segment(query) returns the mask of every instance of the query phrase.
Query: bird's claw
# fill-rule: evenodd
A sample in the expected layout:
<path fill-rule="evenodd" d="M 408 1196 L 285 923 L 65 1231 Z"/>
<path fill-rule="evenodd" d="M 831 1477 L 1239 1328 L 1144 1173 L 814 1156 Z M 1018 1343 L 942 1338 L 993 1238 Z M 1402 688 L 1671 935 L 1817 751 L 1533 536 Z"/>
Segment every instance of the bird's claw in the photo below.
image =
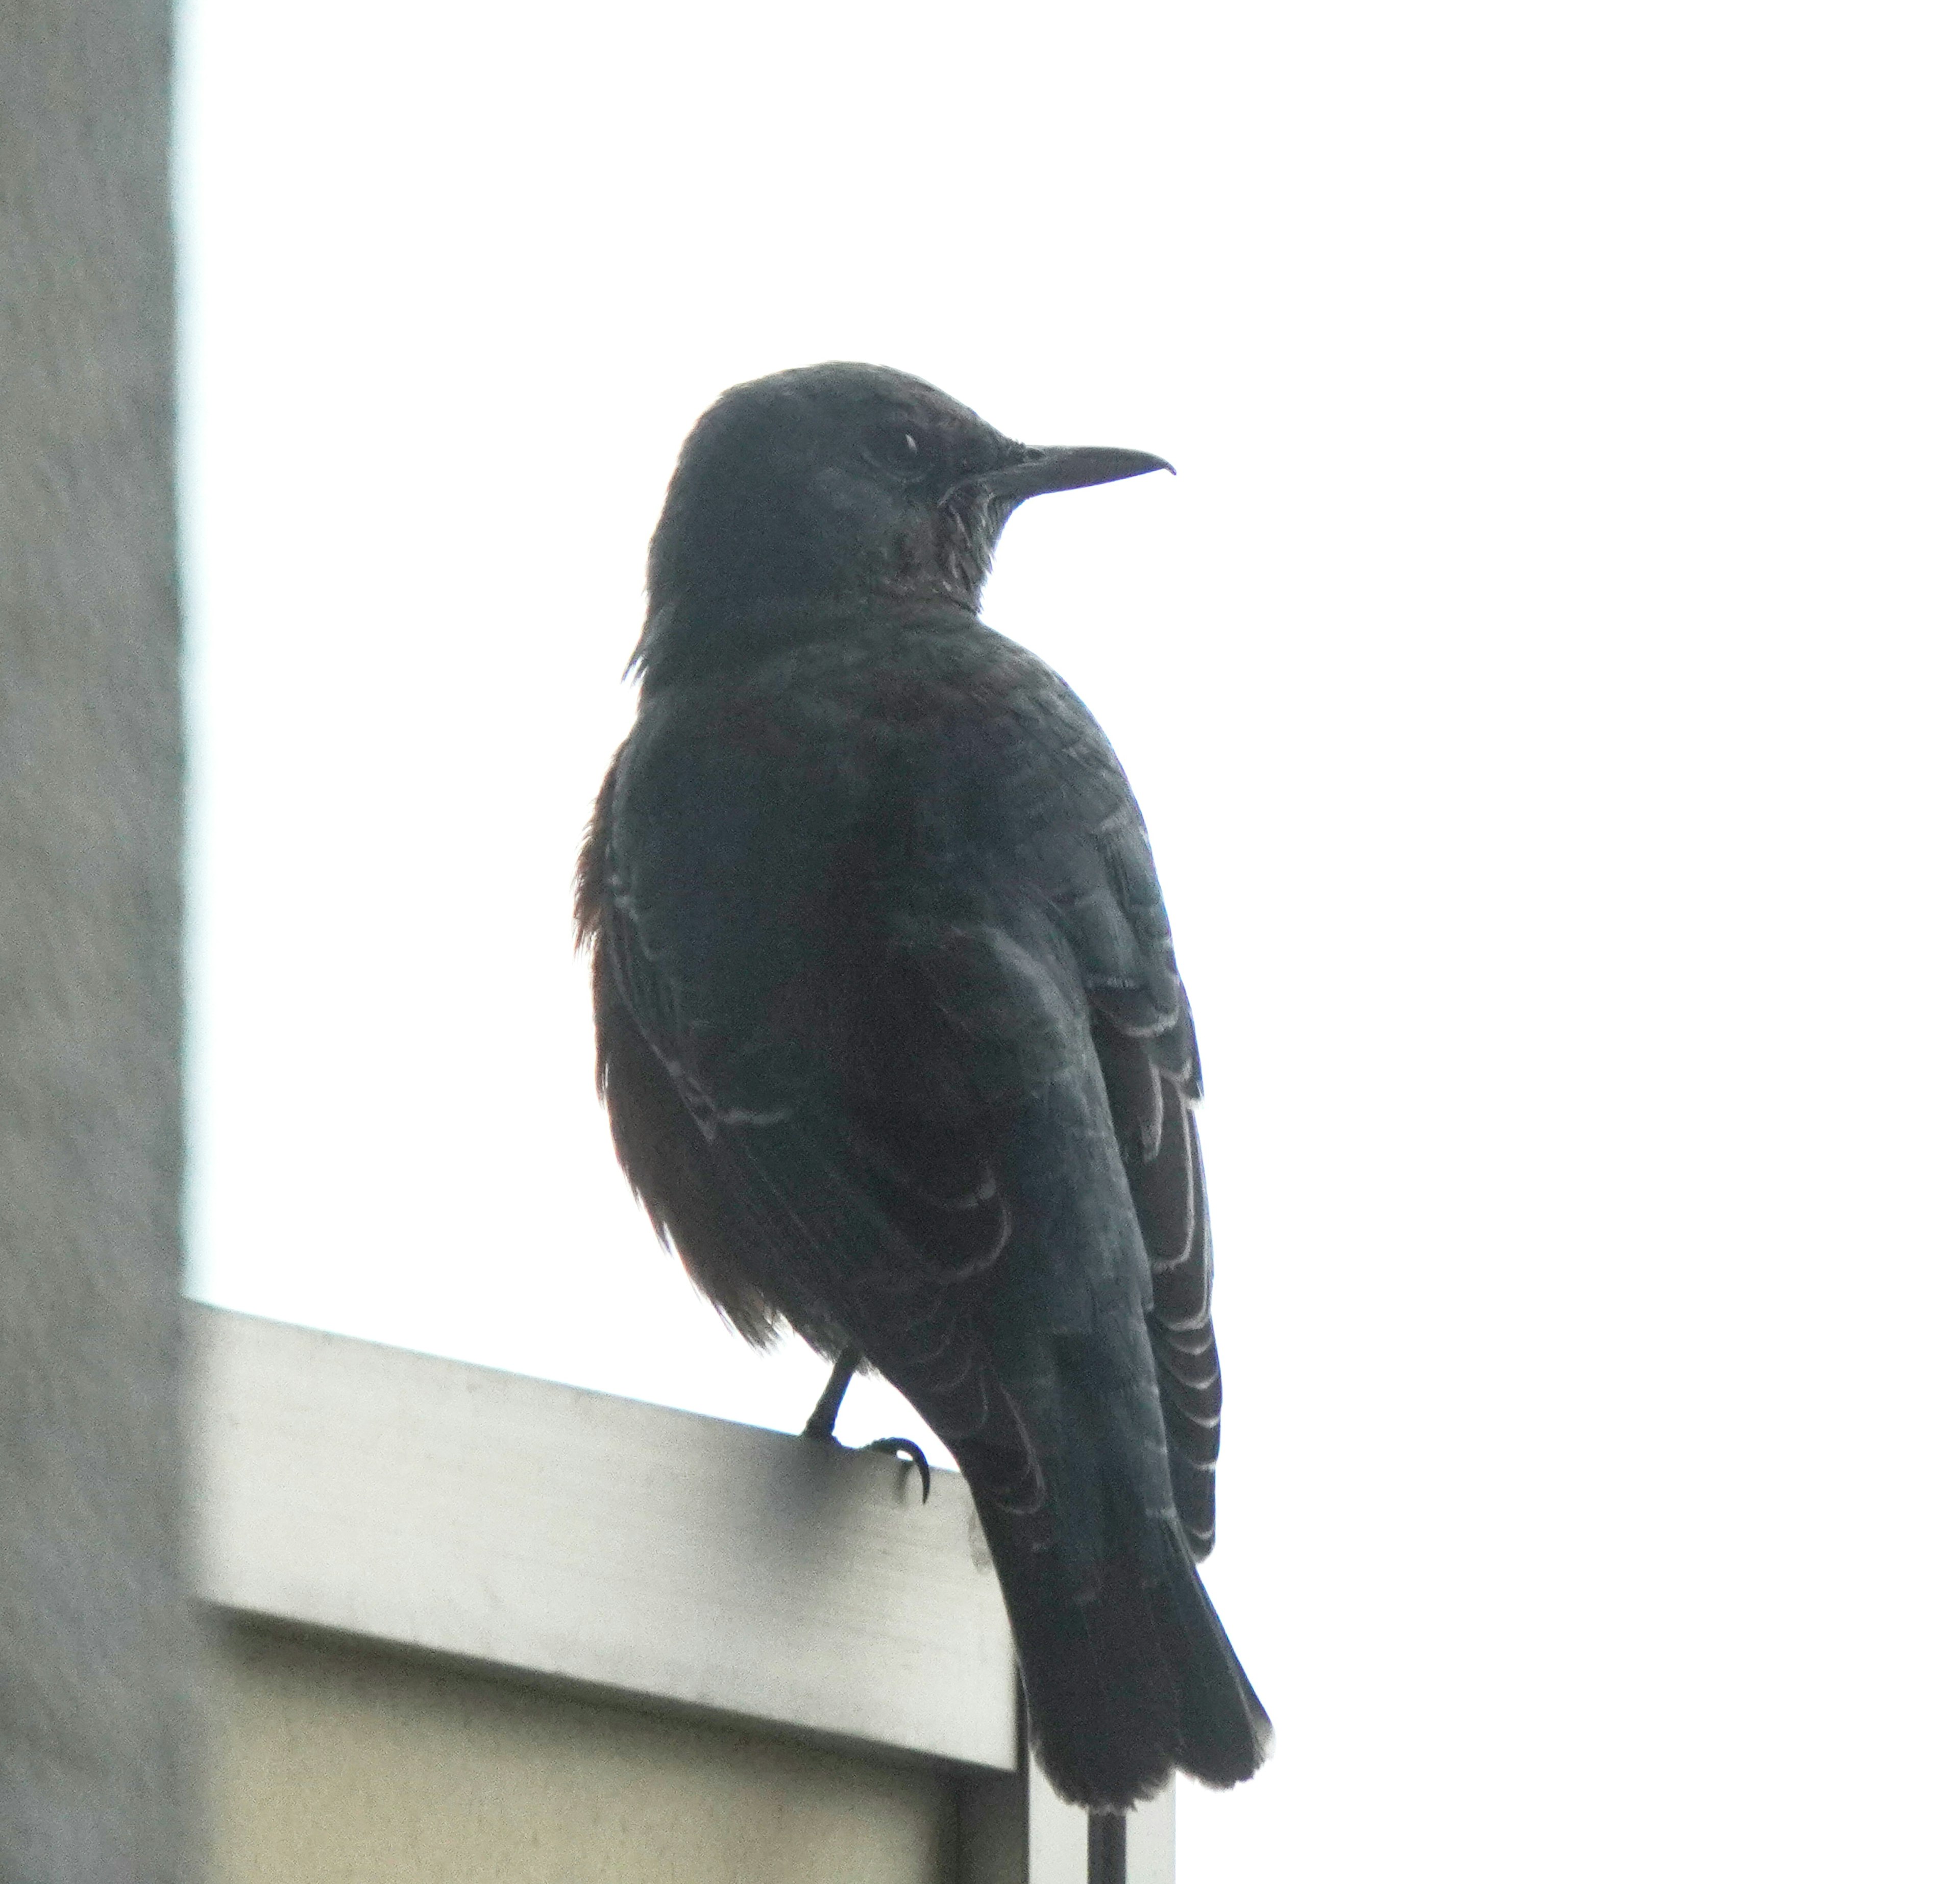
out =
<path fill-rule="evenodd" d="M 876 1450 L 916 1464 L 921 1478 L 921 1504 L 929 1501 L 932 1469 L 921 1447 L 913 1440 L 901 1437 L 888 1437 L 869 1442 L 862 1450 Z"/>

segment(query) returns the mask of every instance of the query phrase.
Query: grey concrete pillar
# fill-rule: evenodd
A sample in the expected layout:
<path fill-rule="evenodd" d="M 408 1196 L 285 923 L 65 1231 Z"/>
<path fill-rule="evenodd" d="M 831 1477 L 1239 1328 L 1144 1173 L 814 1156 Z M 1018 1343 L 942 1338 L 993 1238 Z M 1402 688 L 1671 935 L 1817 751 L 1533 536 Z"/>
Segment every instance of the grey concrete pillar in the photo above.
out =
<path fill-rule="evenodd" d="M 0 1879 L 5 1884 L 163 1884 L 186 1878 L 192 1631 L 181 1564 L 178 1403 L 181 755 L 173 481 L 172 263 L 167 167 L 171 14 L 163 0 L 0 0 Z"/>

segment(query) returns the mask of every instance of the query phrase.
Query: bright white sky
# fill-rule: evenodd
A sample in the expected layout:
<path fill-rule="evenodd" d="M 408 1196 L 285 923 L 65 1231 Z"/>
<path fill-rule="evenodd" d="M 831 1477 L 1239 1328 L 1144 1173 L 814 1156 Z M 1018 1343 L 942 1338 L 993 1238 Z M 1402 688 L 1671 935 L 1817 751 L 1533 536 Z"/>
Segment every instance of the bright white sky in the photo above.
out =
<path fill-rule="evenodd" d="M 1229 1409 L 1214 1595 L 1281 1731 L 1268 1772 L 1236 1794 L 1180 1796 L 1185 1880 L 1950 1880 L 1960 1865 L 1956 1174 L 1960 188 L 1955 16 L 1933 5 L 1396 3 L 1284 8 L 345 4 L 327 10 L 191 0 L 183 45 L 189 589 L 196 719 L 194 1287 L 235 1307 L 759 1422 L 800 1425 L 822 1370 L 801 1351 L 752 1358 L 692 1298 L 617 1178 L 595 1101 L 568 882 L 584 814 L 627 714 L 644 545 L 685 428 L 724 385 L 791 364 L 855 357 L 918 371 L 1023 437 L 1155 450 L 1182 474 L 1039 500 L 1010 526 L 988 612 L 1067 673 L 1112 732 L 1150 819 L 1204 1040 Z M 860 1386 L 844 1436 L 902 1429 L 908 1417 Z"/>

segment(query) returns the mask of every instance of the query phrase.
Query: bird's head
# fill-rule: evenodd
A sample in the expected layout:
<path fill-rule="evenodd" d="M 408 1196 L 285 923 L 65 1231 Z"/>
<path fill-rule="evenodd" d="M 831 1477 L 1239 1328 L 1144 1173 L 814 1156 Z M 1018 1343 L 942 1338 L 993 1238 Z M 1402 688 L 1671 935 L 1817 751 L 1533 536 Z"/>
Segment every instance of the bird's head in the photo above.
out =
<path fill-rule="evenodd" d="M 701 418 L 683 446 L 652 543 L 649 564 L 650 615 L 735 611 L 756 604 L 879 596 L 939 599 L 975 607 L 1003 524 L 1020 501 L 1032 495 L 1123 478 L 1169 465 L 1150 453 L 1112 448 L 1033 448 L 1015 442 L 928 383 L 886 367 L 835 362 L 781 373 L 731 388 Z"/>

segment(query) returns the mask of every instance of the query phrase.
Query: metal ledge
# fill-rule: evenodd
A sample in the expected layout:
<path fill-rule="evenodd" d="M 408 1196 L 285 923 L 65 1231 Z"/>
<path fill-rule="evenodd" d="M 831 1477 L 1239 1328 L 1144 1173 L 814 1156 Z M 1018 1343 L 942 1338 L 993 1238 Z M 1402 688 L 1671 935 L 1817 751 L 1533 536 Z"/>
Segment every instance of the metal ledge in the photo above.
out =
<path fill-rule="evenodd" d="M 825 1448 L 779 1434 L 193 1304 L 189 1311 L 201 1593 L 221 1610 L 287 1627 L 329 1631 L 638 1704 L 686 1709 L 886 1753 L 950 1761 L 969 1771 L 971 1798 L 1023 1798 L 1013 1874 L 1043 1884 L 1084 1877 L 1088 1822 L 1030 1772 L 1023 1783 L 987 1780 L 1021 1771 L 1017 1682 L 1010 1629 L 964 1481 L 940 1472 L 922 1507 L 915 1473 L 886 1457 Z M 1129 1884 L 1167 1884 L 1172 1875 L 1169 1794 L 1130 1817 Z"/>
<path fill-rule="evenodd" d="M 1018 1765 L 1016 1676 L 1009 1629 L 964 1482 L 941 1473 L 923 1507 L 916 1473 L 887 1457 L 817 1447 L 778 1434 L 223 1311 L 192 1309 L 192 1362 L 201 1395 L 197 1479 L 203 1594 L 240 1613 L 354 1635 L 656 1703 L 695 1707 L 791 1730 L 1010 1771 Z"/>

